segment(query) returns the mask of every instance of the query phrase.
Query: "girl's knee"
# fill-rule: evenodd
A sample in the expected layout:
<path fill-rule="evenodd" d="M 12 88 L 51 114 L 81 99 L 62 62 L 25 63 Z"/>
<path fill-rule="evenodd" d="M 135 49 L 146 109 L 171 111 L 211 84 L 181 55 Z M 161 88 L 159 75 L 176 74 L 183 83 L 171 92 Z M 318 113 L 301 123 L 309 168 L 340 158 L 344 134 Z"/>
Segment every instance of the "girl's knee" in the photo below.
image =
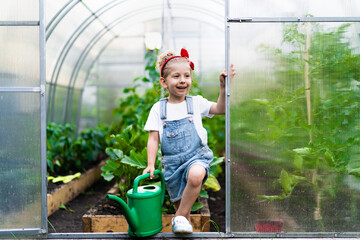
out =
<path fill-rule="evenodd" d="M 206 174 L 206 171 L 204 167 L 200 165 L 196 165 L 195 163 L 190 169 L 188 175 L 188 183 L 194 186 L 197 186 L 202 185 L 204 178 Z"/>

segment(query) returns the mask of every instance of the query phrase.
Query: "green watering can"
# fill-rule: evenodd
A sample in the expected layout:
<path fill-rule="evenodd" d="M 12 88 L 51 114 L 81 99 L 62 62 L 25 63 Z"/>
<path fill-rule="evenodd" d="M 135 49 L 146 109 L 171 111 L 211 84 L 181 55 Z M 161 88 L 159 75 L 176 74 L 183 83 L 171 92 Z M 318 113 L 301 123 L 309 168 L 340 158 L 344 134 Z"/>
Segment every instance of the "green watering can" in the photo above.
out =
<path fill-rule="evenodd" d="M 124 215 L 129 225 L 128 232 L 129 236 L 140 237 L 145 237 L 150 236 L 156 234 L 162 230 L 162 213 L 161 209 L 164 201 L 165 189 L 165 182 L 163 174 L 160 170 L 155 170 L 154 175 L 160 175 L 161 179 L 161 187 L 154 185 L 147 185 L 138 187 L 139 182 L 150 177 L 150 173 L 138 176 L 134 181 L 133 185 L 133 189 L 130 189 L 127 193 L 127 197 L 128 205 L 120 198 L 116 196 L 112 195 L 106 195 L 107 199 L 113 200 L 120 204 L 124 211 Z"/>

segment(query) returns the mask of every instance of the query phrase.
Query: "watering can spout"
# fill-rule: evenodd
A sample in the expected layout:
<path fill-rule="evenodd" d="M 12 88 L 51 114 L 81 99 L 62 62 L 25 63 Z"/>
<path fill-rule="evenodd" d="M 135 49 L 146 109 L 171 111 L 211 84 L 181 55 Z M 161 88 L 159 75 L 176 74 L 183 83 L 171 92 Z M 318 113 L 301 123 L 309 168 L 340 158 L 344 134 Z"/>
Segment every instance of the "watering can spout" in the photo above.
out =
<path fill-rule="evenodd" d="M 116 202 L 121 206 L 124 211 L 124 215 L 127 221 L 131 228 L 131 229 L 135 230 L 139 228 L 139 220 L 134 208 L 130 209 L 128 205 L 120 198 L 114 195 L 108 195 L 110 194 L 106 195 L 106 198 L 112 200 Z"/>

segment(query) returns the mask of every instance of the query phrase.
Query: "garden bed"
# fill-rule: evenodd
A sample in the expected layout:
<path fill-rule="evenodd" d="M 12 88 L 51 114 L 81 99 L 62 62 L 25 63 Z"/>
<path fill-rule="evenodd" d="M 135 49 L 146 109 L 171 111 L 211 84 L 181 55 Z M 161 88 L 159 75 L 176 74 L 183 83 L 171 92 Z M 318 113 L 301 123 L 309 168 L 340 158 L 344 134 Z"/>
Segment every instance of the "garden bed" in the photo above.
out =
<path fill-rule="evenodd" d="M 121 207 L 115 202 L 107 200 L 104 196 L 104 199 L 99 201 L 96 205 L 89 210 L 83 215 L 82 219 L 85 224 L 84 232 L 128 232 L 128 224 L 125 218 L 121 213 Z M 200 198 L 199 202 L 203 204 L 203 208 L 198 211 L 200 212 L 191 215 L 191 222 L 193 226 L 194 232 L 210 232 L 210 212 L 207 200 L 206 198 Z M 162 232 L 171 232 L 171 220 L 174 216 L 174 214 L 163 214 L 162 220 L 163 226 Z M 108 191 L 108 194 L 116 194 L 118 189 L 116 185 Z"/>
<path fill-rule="evenodd" d="M 83 192 L 89 187 L 95 183 L 101 176 L 101 167 L 106 163 L 103 161 L 96 166 L 88 170 L 87 172 L 83 173 L 79 179 L 76 179 L 66 184 L 64 184 L 57 188 L 52 192 L 47 194 L 47 204 L 48 216 L 49 216 L 59 209 L 60 206 L 67 203 L 78 196 L 79 194 Z"/>
<path fill-rule="evenodd" d="M 93 207 L 96 206 L 100 199 L 104 199 L 109 189 L 114 185 L 114 181 L 108 182 L 101 178 L 84 192 L 65 205 L 68 210 L 60 209 L 48 217 L 48 229 L 49 233 L 80 233 L 84 231 L 86 225 L 81 218 Z M 208 190 L 209 196 L 208 202 L 209 206 L 211 219 L 218 225 L 220 232 L 225 232 L 225 180 L 223 172 L 218 178 L 219 182 L 222 187 L 220 191 L 214 193 L 212 190 Z M 210 226 L 210 232 L 217 232 L 217 230 L 212 223 Z"/>

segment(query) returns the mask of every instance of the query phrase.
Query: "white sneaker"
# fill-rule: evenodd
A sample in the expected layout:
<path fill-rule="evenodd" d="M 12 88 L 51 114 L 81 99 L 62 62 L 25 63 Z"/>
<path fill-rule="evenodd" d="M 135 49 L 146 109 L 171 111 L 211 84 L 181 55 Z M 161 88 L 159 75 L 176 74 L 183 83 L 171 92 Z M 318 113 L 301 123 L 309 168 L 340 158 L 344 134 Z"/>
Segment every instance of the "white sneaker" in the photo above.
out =
<path fill-rule="evenodd" d="M 187 219 L 183 216 L 177 216 L 172 219 L 172 231 L 175 233 L 191 233 L 193 232 L 193 228 L 192 226 Z"/>

